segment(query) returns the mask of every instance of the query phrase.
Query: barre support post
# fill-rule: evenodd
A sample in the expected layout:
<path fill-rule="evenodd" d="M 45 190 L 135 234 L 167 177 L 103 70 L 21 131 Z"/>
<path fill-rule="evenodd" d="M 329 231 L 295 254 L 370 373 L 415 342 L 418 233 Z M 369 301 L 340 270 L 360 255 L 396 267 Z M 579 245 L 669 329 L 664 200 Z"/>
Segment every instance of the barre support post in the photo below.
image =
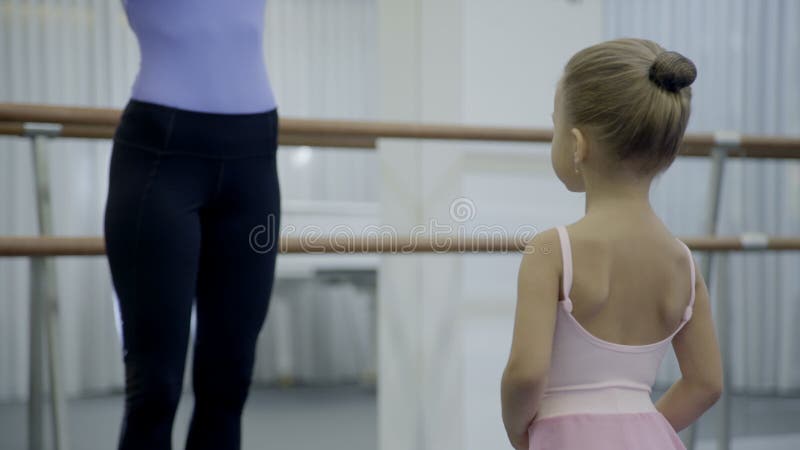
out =
<path fill-rule="evenodd" d="M 723 141 L 721 145 L 713 148 L 711 152 L 711 174 L 708 197 L 708 214 L 706 218 L 705 229 L 706 233 L 711 236 L 716 236 L 718 223 L 721 199 L 721 193 L 724 170 L 725 163 L 727 159 L 727 148 L 733 145 L 732 139 L 725 140 L 716 135 L 716 142 Z M 709 287 L 711 284 L 714 255 L 714 252 L 707 252 L 703 257 L 701 264 L 701 270 L 707 284 Z M 689 427 L 686 439 L 686 445 L 688 450 L 695 450 L 697 443 L 697 430 L 699 425 L 695 422 Z"/>
<path fill-rule="evenodd" d="M 31 380 L 29 406 L 29 448 L 39 450 L 43 449 L 44 434 L 42 425 L 43 421 L 43 393 L 44 383 L 42 365 L 44 361 L 42 353 L 46 348 L 51 401 L 53 442 L 55 450 L 68 450 L 64 394 L 61 375 L 59 314 L 56 290 L 55 262 L 50 258 L 38 257 L 31 260 L 31 345 L 30 356 Z M 33 149 L 33 164 L 36 195 L 37 215 L 40 235 L 51 235 L 53 231 L 52 212 L 49 179 L 49 167 L 45 143 L 48 138 L 58 136 L 61 130 L 61 125 L 42 123 L 25 123 L 25 133 L 30 137 Z M 42 339 L 46 336 L 46 347 Z"/>
<path fill-rule="evenodd" d="M 720 398 L 719 405 L 721 412 L 717 432 L 717 450 L 730 450 L 730 430 L 731 410 L 729 376 L 730 356 L 729 347 L 730 335 L 727 321 L 729 306 L 727 297 L 723 294 L 727 291 L 727 256 L 718 261 L 719 265 L 717 273 L 722 275 L 716 285 L 720 295 L 716 295 L 717 303 L 718 331 L 723 368 L 723 390 Z M 735 133 L 723 134 L 718 133 L 715 137 L 718 146 L 712 149 L 712 172 L 710 196 L 710 208 L 707 225 L 707 233 L 712 236 L 716 236 L 721 206 L 721 194 L 724 172 L 728 149 L 738 147 L 741 141 L 741 136 Z M 714 259 L 720 258 L 714 253 L 707 253 L 703 263 L 703 270 L 707 285 L 710 285 L 714 267 Z"/>
<path fill-rule="evenodd" d="M 731 417 L 732 403 L 730 393 L 731 366 L 730 361 L 730 322 L 731 316 L 728 298 L 729 286 L 729 255 L 724 253 L 716 257 L 718 280 L 717 285 L 717 331 L 720 337 L 719 342 L 722 357 L 723 379 L 723 388 L 719 402 L 720 413 L 717 435 L 717 450 L 728 450 L 731 445 Z"/>

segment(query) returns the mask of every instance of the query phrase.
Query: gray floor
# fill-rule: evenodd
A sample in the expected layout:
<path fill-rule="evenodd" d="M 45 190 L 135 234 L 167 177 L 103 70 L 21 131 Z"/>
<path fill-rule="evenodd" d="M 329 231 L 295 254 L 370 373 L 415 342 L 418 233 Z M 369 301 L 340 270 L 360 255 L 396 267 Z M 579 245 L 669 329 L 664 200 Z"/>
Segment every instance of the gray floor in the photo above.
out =
<path fill-rule="evenodd" d="M 800 417 L 800 398 L 754 397 L 734 397 L 730 428 L 733 437 L 748 437 L 770 435 L 794 435 L 795 438 L 800 439 Z M 721 410 L 716 405 L 702 417 L 699 423 L 699 436 L 702 441 L 716 438 L 717 427 Z M 798 440 L 794 449 L 800 449 L 800 440 Z"/>
<path fill-rule="evenodd" d="M 800 450 L 800 398 L 752 397 L 734 397 L 730 428 L 732 436 L 732 450 Z M 702 417 L 699 423 L 699 441 L 697 450 L 717 450 L 716 437 L 721 410 L 715 406 Z"/>
<path fill-rule="evenodd" d="M 243 450 L 286 449 L 323 449 L 374 450 L 377 440 L 375 390 L 359 387 L 329 388 L 255 389 L 249 398 L 243 424 Z M 123 400 L 121 395 L 70 401 L 70 450 L 110 450 L 115 448 Z M 0 404 L 0 450 L 26 450 L 26 408 L 24 404 Z M 190 395 L 184 395 L 176 418 L 173 439 L 174 449 L 181 449 L 186 435 L 192 401 Z"/>
<path fill-rule="evenodd" d="M 243 426 L 243 450 L 281 449 L 374 450 L 376 445 L 376 399 L 374 390 L 361 387 L 336 387 L 329 388 L 254 389 L 249 400 Z M 732 420 L 733 450 L 800 450 L 800 398 L 739 397 L 735 398 Z M 115 447 L 122 405 L 122 396 L 116 395 L 69 402 L 71 450 L 109 450 Z M 24 403 L 0 404 L 0 450 L 25 450 L 26 420 Z M 715 450 L 714 438 L 719 410 L 713 409 L 700 422 L 700 450 Z M 191 398 L 187 395 L 181 404 L 176 420 L 174 447 L 180 450 L 188 423 Z"/>

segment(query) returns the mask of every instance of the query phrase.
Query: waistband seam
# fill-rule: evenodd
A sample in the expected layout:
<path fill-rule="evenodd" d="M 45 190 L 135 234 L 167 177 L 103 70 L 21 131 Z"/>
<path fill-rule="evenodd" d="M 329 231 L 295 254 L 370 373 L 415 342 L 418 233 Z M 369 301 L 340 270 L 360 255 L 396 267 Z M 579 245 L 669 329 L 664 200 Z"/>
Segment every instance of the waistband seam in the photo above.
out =
<path fill-rule="evenodd" d="M 207 159 L 220 160 L 228 160 L 263 157 L 269 156 L 269 153 L 256 153 L 237 155 L 210 155 L 186 151 L 167 149 L 160 149 L 156 147 L 149 146 L 135 143 L 114 137 L 113 142 L 121 145 L 150 153 L 160 157 L 167 156 L 184 156 Z"/>
<path fill-rule="evenodd" d="M 549 395 L 553 395 L 573 393 L 579 393 L 594 392 L 610 390 L 620 390 L 628 392 L 643 392 L 648 394 L 652 394 L 652 387 L 648 385 L 643 384 L 636 386 L 628 384 L 620 384 L 619 382 L 605 383 L 595 383 L 572 385 L 553 387 L 547 387 L 543 393 L 545 396 Z"/>
<path fill-rule="evenodd" d="M 216 112 L 187 109 L 154 102 L 130 98 L 127 103 L 123 113 L 123 117 L 129 108 L 137 108 L 166 113 L 178 114 L 186 116 L 196 116 L 223 120 L 230 119 L 238 119 L 255 118 L 262 116 L 278 115 L 278 106 L 276 105 L 266 110 L 250 112 Z"/>
<path fill-rule="evenodd" d="M 541 422 L 548 421 L 554 419 L 562 419 L 566 417 L 575 417 L 598 416 L 608 417 L 619 416 L 631 416 L 654 415 L 664 416 L 661 412 L 656 409 L 651 411 L 625 412 L 573 412 L 548 416 L 540 418 L 534 418 L 532 425 Z"/>
<path fill-rule="evenodd" d="M 165 149 L 169 147 L 170 140 L 173 132 L 176 113 L 174 110 L 170 114 L 169 122 L 163 145 L 162 145 Z"/>

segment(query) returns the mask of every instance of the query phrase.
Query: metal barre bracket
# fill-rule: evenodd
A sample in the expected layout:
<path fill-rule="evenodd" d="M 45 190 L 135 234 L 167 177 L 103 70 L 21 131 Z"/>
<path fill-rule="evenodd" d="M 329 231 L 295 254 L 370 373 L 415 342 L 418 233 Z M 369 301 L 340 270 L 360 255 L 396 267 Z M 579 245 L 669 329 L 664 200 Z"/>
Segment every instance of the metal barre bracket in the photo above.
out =
<path fill-rule="evenodd" d="M 24 135 L 30 137 L 42 136 L 45 137 L 57 137 L 61 135 L 63 128 L 63 124 L 54 123 L 32 122 L 25 122 L 23 125 Z"/>
<path fill-rule="evenodd" d="M 714 144 L 716 147 L 727 148 L 736 148 L 740 146 L 742 142 L 742 137 L 741 133 L 734 131 L 717 131 L 713 133 L 714 139 Z"/>
<path fill-rule="evenodd" d="M 749 232 L 741 234 L 740 239 L 741 244 L 744 249 L 752 250 L 767 249 L 769 245 L 769 236 L 764 233 L 756 232 Z"/>

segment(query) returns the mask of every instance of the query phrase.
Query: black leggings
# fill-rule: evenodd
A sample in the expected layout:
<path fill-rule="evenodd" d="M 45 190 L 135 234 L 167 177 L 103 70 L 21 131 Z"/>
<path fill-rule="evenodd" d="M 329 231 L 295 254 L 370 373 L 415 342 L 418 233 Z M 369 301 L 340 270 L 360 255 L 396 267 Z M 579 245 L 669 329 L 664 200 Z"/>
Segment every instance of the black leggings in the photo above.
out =
<path fill-rule="evenodd" d="M 125 110 L 114 140 L 105 218 L 105 236 L 109 263 L 122 319 L 126 388 L 125 410 L 119 445 L 119 449 L 154 450 L 170 449 L 172 424 L 182 389 L 192 306 L 196 305 L 196 333 L 193 368 L 195 403 L 186 449 L 240 449 L 240 419 L 251 381 L 257 337 L 266 317 L 274 272 L 280 209 L 279 186 L 276 168 L 277 112 L 227 115 L 191 112 L 132 100 Z"/>

